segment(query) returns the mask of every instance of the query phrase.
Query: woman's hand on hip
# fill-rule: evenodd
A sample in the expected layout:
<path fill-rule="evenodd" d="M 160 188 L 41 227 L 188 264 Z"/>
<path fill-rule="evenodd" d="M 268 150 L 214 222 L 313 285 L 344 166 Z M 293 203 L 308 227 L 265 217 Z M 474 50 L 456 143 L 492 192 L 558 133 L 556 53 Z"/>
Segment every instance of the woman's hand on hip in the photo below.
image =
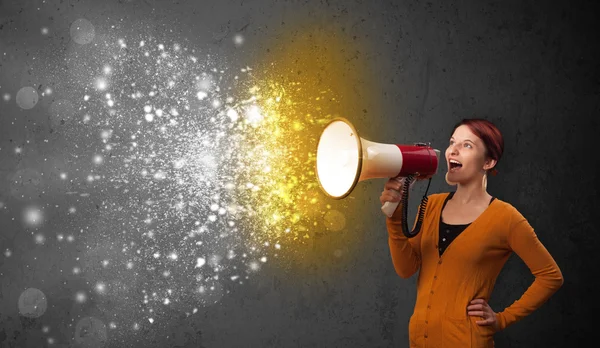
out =
<path fill-rule="evenodd" d="M 470 304 L 467 308 L 468 312 L 468 315 L 481 317 L 484 319 L 476 321 L 477 324 L 483 326 L 491 325 L 495 331 L 499 331 L 499 324 L 497 320 L 496 314 L 489 305 L 484 299 L 475 299 L 470 302 Z"/>

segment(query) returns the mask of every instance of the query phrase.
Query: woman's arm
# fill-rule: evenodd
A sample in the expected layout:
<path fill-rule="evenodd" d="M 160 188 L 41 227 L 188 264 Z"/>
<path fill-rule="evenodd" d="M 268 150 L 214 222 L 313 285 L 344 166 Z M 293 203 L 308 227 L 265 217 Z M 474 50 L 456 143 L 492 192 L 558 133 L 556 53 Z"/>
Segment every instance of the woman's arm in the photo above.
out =
<path fill-rule="evenodd" d="M 515 209 L 510 225 L 508 233 L 508 242 L 510 247 L 525 263 L 536 278 L 520 299 L 516 301 L 502 312 L 497 313 L 497 317 L 499 324 L 499 329 L 501 330 L 518 321 L 540 307 L 561 287 L 564 281 L 561 271 L 556 262 L 538 238 L 534 230 L 523 216 Z"/>
<path fill-rule="evenodd" d="M 402 233 L 402 203 L 400 203 L 397 208 L 392 217 L 386 217 L 386 223 L 388 234 L 388 242 L 394 267 L 398 275 L 403 278 L 409 278 L 419 270 L 421 263 L 421 240 L 422 232 L 420 232 L 414 237 L 409 239 Z M 416 218 L 415 223 L 416 226 Z"/>

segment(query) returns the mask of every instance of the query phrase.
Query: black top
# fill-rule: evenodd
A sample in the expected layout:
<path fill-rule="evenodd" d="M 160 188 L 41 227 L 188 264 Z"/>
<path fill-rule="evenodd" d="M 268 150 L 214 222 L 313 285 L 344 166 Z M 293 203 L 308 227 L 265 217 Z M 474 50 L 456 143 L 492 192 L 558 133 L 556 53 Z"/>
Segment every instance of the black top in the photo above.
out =
<path fill-rule="evenodd" d="M 446 249 L 454 239 L 471 224 L 460 224 L 456 225 L 448 224 L 442 221 L 442 214 L 440 214 L 440 218 L 439 225 L 440 226 L 439 233 L 439 244 L 438 249 L 440 257 Z M 442 212 L 448 200 L 452 198 L 455 192 L 451 192 L 447 197 L 444 202 L 442 208 Z M 489 204 L 491 204 L 495 197 L 492 197 Z"/>

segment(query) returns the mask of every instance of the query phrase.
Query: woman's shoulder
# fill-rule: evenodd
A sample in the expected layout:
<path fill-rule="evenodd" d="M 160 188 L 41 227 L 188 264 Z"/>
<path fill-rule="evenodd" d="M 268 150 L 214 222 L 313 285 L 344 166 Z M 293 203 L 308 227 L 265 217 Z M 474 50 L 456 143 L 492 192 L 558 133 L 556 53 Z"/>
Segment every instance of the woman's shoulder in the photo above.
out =
<path fill-rule="evenodd" d="M 496 202 L 496 206 L 507 215 L 509 215 L 505 217 L 508 217 L 518 219 L 523 219 L 524 217 L 523 215 L 517 207 L 511 203 L 507 201 L 501 199 L 497 197 L 495 197 L 494 201 Z"/>

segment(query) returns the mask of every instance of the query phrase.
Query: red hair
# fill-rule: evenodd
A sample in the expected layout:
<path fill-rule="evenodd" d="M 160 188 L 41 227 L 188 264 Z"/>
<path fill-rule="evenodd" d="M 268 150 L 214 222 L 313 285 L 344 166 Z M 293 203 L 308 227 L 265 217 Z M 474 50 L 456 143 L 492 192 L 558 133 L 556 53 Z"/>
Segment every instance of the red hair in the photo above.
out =
<path fill-rule="evenodd" d="M 486 156 L 498 162 L 503 154 L 504 147 L 504 143 L 502 135 L 498 128 L 491 122 L 484 119 L 472 118 L 470 119 L 464 119 L 455 125 L 453 132 L 460 126 L 463 125 L 467 126 L 473 133 L 483 141 L 486 151 Z M 490 170 L 493 176 L 497 174 L 497 170 L 495 168 L 497 164 Z"/>

